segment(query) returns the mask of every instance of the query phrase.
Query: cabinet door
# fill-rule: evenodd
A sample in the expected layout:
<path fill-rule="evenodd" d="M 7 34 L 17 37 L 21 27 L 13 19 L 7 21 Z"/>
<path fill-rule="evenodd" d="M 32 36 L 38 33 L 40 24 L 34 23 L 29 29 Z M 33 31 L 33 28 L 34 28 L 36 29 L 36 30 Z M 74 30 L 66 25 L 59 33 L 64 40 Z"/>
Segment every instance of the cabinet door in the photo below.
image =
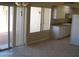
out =
<path fill-rule="evenodd" d="M 60 27 L 58 26 L 52 26 L 52 31 L 54 35 L 55 39 L 59 39 L 61 34 L 60 31 Z"/>

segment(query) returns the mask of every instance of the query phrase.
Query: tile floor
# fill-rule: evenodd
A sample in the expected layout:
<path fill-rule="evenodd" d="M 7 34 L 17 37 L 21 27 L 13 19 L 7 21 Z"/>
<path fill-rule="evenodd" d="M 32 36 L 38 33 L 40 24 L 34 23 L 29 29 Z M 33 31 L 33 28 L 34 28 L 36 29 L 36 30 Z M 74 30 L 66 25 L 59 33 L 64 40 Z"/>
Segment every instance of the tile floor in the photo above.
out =
<path fill-rule="evenodd" d="M 79 47 L 73 46 L 72 47 L 69 43 L 69 38 L 64 38 L 66 39 L 56 40 L 48 40 L 34 44 L 33 44 L 29 46 L 22 46 L 14 48 L 9 50 L 3 51 L 0 52 L 0 57 L 79 57 Z"/>

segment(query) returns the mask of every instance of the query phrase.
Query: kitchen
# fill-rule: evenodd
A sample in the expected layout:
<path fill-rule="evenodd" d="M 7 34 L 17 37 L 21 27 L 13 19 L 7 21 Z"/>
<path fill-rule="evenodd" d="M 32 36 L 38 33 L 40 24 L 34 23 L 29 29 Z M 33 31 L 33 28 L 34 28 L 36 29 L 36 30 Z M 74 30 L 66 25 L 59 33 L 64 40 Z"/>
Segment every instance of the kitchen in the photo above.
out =
<path fill-rule="evenodd" d="M 72 13 L 71 15 L 72 12 L 70 7 L 68 6 L 54 6 L 56 7 L 52 8 L 52 17 L 53 15 L 52 20 L 52 31 L 55 39 L 62 39 L 70 36 L 71 31 L 72 17 Z"/>

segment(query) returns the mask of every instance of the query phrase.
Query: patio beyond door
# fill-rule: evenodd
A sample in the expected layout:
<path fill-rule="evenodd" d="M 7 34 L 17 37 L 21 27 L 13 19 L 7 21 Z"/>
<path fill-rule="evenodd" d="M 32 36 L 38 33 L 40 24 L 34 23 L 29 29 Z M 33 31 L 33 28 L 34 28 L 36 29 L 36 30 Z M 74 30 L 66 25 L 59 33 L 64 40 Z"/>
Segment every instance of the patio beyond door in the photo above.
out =
<path fill-rule="evenodd" d="M 10 47 L 10 37 L 11 35 L 9 34 L 12 34 L 12 25 L 9 24 L 12 24 L 13 16 L 13 11 L 12 7 L 0 5 L 0 50 L 6 49 Z M 11 10 L 10 11 L 10 9 L 11 9 Z M 10 20 L 11 20 L 11 21 L 10 22 Z"/>

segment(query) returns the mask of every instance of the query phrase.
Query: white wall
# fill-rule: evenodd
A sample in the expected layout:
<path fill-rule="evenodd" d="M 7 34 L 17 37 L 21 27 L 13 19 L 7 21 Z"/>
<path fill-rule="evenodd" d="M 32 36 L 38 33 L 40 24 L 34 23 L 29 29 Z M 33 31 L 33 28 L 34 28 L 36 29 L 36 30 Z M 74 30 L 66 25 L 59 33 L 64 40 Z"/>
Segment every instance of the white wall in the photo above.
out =
<path fill-rule="evenodd" d="M 73 44 L 79 46 L 79 15 L 76 15 L 76 14 L 72 16 L 72 24 L 71 35 L 70 44 Z"/>

